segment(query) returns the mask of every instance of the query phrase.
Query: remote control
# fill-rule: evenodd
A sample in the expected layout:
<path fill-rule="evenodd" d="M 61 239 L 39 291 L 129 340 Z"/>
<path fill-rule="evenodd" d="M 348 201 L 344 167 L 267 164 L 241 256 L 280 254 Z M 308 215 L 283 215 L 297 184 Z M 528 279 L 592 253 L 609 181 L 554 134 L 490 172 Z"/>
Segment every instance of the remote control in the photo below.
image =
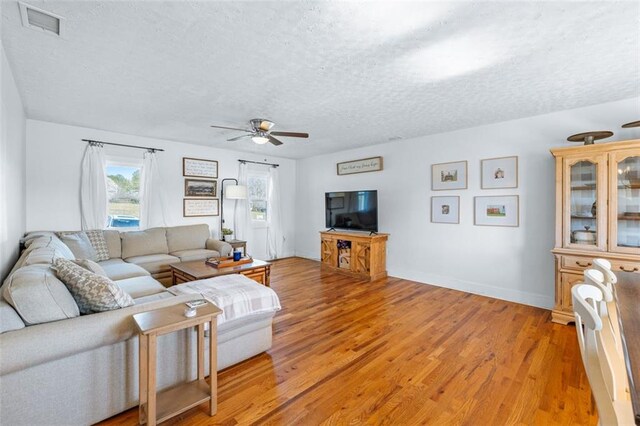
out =
<path fill-rule="evenodd" d="M 196 308 L 207 304 L 207 301 L 204 299 L 197 299 L 199 300 L 195 300 L 188 302 L 184 303 L 190 308 Z"/>

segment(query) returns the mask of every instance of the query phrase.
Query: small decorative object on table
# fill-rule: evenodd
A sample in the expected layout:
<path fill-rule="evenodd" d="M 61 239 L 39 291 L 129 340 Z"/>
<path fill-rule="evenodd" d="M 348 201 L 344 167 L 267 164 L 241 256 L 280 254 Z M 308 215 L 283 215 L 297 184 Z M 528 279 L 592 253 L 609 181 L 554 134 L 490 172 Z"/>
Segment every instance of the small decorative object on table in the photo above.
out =
<path fill-rule="evenodd" d="M 229 257 L 212 258 L 206 259 L 206 264 L 210 265 L 216 268 L 225 268 L 232 267 L 253 262 L 252 258 L 248 256 L 241 257 L 239 260 L 235 261 L 233 256 L 227 256 Z"/>
<path fill-rule="evenodd" d="M 229 237 L 233 234 L 233 230 L 226 228 L 223 227 L 222 230 L 222 241 L 226 241 L 228 237 Z"/>
<path fill-rule="evenodd" d="M 236 249 L 235 249 L 233 253 L 233 258 L 234 262 L 238 262 L 241 258 L 242 257 L 242 253 L 240 250 Z"/>

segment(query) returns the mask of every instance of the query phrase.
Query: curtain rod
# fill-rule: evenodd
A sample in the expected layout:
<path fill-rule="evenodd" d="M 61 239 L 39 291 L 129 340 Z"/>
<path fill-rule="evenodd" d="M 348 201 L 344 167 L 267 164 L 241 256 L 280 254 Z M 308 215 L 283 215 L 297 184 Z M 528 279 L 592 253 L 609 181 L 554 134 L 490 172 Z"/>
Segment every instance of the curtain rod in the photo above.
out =
<path fill-rule="evenodd" d="M 271 166 L 275 168 L 279 167 L 279 164 L 270 163 L 264 162 L 258 162 L 254 161 L 246 160 L 239 159 L 238 161 L 242 163 L 249 163 L 262 165 L 266 165 Z"/>
<path fill-rule="evenodd" d="M 85 139 L 81 140 L 88 143 L 95 143 L 109 145 L 119 146 L 132 148 L 143 149 L 154 152 L 157 151 L 164 152 L 164 149 L 163 149 L 148 147 L 137 146 L 125 144 L 113 143 L 101 141 Z"/>

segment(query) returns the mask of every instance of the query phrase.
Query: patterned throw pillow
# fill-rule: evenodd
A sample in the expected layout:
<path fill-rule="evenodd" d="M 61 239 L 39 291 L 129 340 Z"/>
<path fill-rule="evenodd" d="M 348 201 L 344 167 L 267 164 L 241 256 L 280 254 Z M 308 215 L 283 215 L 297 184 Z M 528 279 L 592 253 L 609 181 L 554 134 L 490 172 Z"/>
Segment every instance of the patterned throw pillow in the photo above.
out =
<path fill-rule="evenodd" d="M 106 277 L 98 275 L 79 266 L 73 262 L 62 258 L 57 258 L 54 262 L 53 267 L 59 279 L 66 285 L 76 302 L 81 314 L 87 314 L 112 310 L 134 305 L 134 302 L 130 295 L 124 291 L 112 281 Z"/>
<path fill-rule="evenodd" d="M 85 232 L 88 238 L 96 252 L 96 259 L 97 262 L 108 260 L 110 256 L 106 240 L 104 236 L 104 232 L 101 230 L 90 230 Z"/>

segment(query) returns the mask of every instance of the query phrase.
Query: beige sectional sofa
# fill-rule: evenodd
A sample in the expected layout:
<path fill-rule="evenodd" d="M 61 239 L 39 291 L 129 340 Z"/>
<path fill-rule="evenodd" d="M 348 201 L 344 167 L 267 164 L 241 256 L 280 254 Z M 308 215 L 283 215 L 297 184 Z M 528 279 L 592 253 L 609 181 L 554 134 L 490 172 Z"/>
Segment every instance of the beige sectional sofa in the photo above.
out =
<path fill-rule="evenodd" d="M 176 262 L 227 254 L 232 250 L 228 244 L 210 239 L 208 225 L 195 225 L 122 233 L 106 230 L 104 234 L 110 259 L 99 262 L 107 276 L 134 299 L 135 305 L 121 309 L 81 316 L 74 300 L 50 266 L 56 257 L 75 259 L 73 253 L 54 233 L 40 232 L 27 235 L 26 248 L 1 288 L 0 315 L 0 425 L 59 425 L 92 424 L 137 405 L 138 397 L 138 340 L 132 314 L 200 298 L 200 294 L 174 296 L 159 282 L 168 283 L 170 279 L 169 265 Z M 275 312 L 257 314 L 223 323 L 218 329 L 218 370 L 270 349 L 272 341 L 272 320 Z M 158 388 L 164 388 L 195 377 L 196 367 L 196 336 L 192 329 L 160 337 L 158 344 Z"/>

